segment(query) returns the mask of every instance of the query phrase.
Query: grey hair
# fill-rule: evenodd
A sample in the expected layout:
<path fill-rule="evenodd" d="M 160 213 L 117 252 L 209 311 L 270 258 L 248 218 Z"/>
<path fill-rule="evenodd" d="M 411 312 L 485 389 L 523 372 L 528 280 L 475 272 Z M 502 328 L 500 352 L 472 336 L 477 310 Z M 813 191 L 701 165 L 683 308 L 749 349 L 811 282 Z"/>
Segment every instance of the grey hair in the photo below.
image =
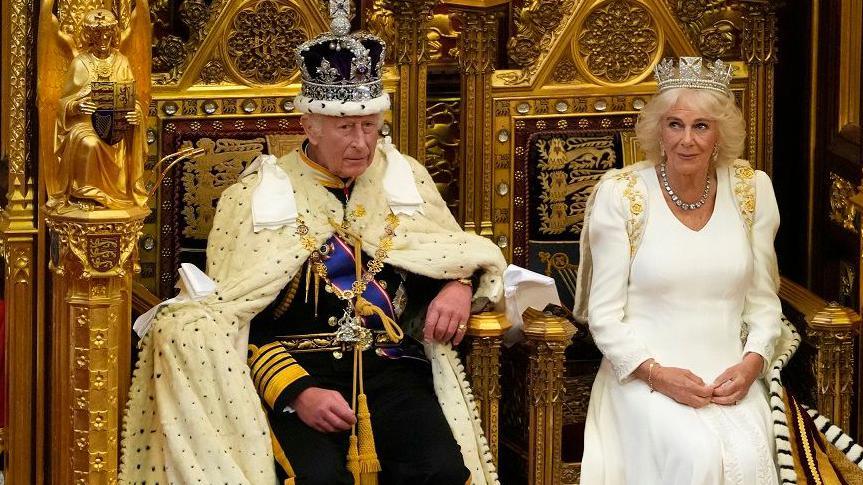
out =
<path fill-rule="evenodd" d="M 741 156 L 744 150 L 746 134 L 746 128 L 742 113 L 736 104 L 734 97 L 703 89 L 675 88 L 667 90 L 655 96 L 642 110 L 635 128 L 636 136 L 641 149 L 645 152 L 648 160 L 657 164 L 661 159 L 661 150 L 660 137 L 663 117 L 676 103 L 684 94 L 693 107 L 708 114 L 716 122 L 717 134 L 717 165 L 729 164 Z"/>
<path fill-rule="evenodd" d="M 325 118 L 332 118 L 334 117 L 318 113 L 306 113 L 301 116 L 301 124 L 308 130 L 316 133 L 320 133 L 322 125 L 322 120 Z M 377 117 L 376 121 L 379 132 L 384 123 L 384 118 L 383 113 L 376 113 Z"/>

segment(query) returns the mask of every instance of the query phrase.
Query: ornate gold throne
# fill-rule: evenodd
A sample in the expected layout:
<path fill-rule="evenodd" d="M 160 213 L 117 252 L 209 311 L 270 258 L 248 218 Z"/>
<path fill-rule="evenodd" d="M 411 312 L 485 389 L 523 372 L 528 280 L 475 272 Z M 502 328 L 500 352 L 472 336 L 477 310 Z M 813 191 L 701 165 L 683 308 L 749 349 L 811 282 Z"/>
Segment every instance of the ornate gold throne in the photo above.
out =
<path fill-rule="evenodd" d="M 426 164 L 462 226 L 492 239 L 512 262 L 554 277 L 564 304 L 571 305 L 578 259 L 578 240 L 586 197 L 602 172 L 640 159 L 632 131 L 639 112 L 655 90 L 651 69 L 662 56 L 698 55 L 721 58 L 737 66 L 733 87 L 750 132 L 745 155 L 759 168 L 772 172 L 773 83 L 777 33 L 774 1 L 754 0 L 715 2 L 649 0 L 358 0 L 354 26 L 374 30 L 390 45 L 385 83 L 394 105 L 384 128 L 402 150 Z M 157 160 L 186 147 L 201 148 L 203 155 L 180 161 L 159 184 L 136 246 L 140 269 L 131 282 L 131 316 L 174 294 L 175 271 L 182 261 L 202 265 L 206 240 L 218 196 L 259 153 L 283 154 L 297 145 L 301 130 L 291 102 L 299 87 L 292 48 L 327 28 L 325 3 L 319 0 L 150 0 L 154 27 L 152 88 L 147 130 L 148 169 L 158 171 Z M 116 472 L 118 413 L 106 415 L 78 399 L 84 413 L 75 442 L 82 450 L 71 465 L 64 448 L 45 446 L 53 423 L 71 427 L 67 408 L 54 405 L 46 382 L 67 385 L 72 361 L 96 383 L 99 370 L 56 341 L 50 349 L 43 343 L 50 329 L 34 288 L 47 294 L 45 254 L 49 252 L 45 228 L 35 207 L 39 173 L 26 165 L 24 100 L 32 93 L 19 81 L 27 76 L 28 43 L 13 45 L 16 109 L 11 130 L 10 193 L 2 220 L 9 320 L 9 362 L 18 366 L 9 385 L 17 400 L 6 441 L 10 451 L 7 469 L 12 483 L 110 483 Z M 525 314 L 525 341 L 501 352 L 501 336 L 508 324 L 498 315 L 484 314 L 471 321 L 471 341 L 463 348 L 491 447 L 498 459 L 504 483 L 577 483 L 585 412 L 599 356 L 584 329 L 576 329 L 562 316 L 533 311 Z M 788 313 L 808 342 L 790 369 L 808 401 L 848 429 L 853 401 L 848 390 L 859 371 L 853 352 L 858 317 L 825 303 L 792 282 L 783 282 L 782 295 Z M 110 348 L 104 348 L 104 335 L 84 336 L 84 344 L 100 348 L 103 363 L 123 367 L 129 356 L 120 351 L 131 323 L 113 316 Z M 128 0 L 56 0 L 59 17 L 98 6 L 114 8 L 123 19 L 135 1 Z M 16 39 L 29 39 L 27 2 L 15 0 L 11 23 Z M 124 398 L 122 371 L 111 402 L 116 412 Z"/>
<path fill-rule="evenodd" d="M 510 37 L 505 46 L 510 68 L 487 73 L 483 90 L 476 101 L 464 96 L 465 105 L 475 107 L 477 126 L 463 128 L 480 133 L 485 144 L 475 157 L 466 157 L 466 170 L 484 174 L 483 191 L 465 199 L 466 207 L 476 206 L 481 216 L 475 226 L 497 242 L 513 263 L 554 278 L 563 304 L 571 308 L 574 293 L 585 204 L 594 184 L 605 171 L 641 160 L 633 129 L 639 112 L 656 90 L 651 71 L 660 58 L 693 55 L 722 59 L 736 66 L 732 89 L 745 118 L 749 134 L 743 156 L 770 175 L 773 167 L 773 80 L 776 57 L 776 8 L 768 2 L 727 2 L 714 6 L 685 2 L 618 0 L 581 2 L 541 1 L 510 3 Z M 528 340 L 501 353 L 500 472 L 507 483 L 578 483 L 585 419 L 591 387 L 601 356 L 582 327 L 569 344 L 531 338 L 531 319 L 525 321 Z M 860 319 L 849 310 L 830 306 L 799 286 L 784 280 L 781 293 L 787 312 L 804 338 L 804 349 L 788 370 L 790 385 L 801 392 L 803 401 L 824 410 L 848 430 L 851 402 L 847 393 L 855 366 L 851 343 Z M 533 418 L 541 406 L 546 406 L 540 424 Z M 491 19 L 495 12 L 489 7 L 482 18 Z"/>

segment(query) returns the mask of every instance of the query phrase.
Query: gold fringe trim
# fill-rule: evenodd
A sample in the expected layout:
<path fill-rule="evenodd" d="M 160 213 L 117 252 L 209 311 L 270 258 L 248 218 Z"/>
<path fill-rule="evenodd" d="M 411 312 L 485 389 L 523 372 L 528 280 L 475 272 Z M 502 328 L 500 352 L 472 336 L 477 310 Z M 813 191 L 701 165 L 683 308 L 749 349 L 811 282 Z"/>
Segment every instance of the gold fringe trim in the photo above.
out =
<path fill-rule="evenodd" d="M 372 427 L 370 414 L 367 403 L 367 397 L 364 393 L 357 396 L 358 402 L 357 412 L 358 422 L 357 426 L 359 461 L 359 468 L 361 475 L 361 483 L 364 485 L 373 485 L 377 483 L 377 473 L 381 471 L 381 466 L 376 451 Z"/>

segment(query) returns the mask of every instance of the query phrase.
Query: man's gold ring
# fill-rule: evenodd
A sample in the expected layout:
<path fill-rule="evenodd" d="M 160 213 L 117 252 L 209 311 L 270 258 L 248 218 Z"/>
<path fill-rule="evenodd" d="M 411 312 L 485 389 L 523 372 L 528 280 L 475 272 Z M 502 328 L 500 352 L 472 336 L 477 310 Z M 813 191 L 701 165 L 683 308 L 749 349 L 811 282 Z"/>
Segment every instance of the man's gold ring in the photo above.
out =
<path fill-rule="evenodd" d="M 467 326 L 466 323 L 462 323 L 457 326 L 458 330 L 462 332 L 466 331 Z"/>

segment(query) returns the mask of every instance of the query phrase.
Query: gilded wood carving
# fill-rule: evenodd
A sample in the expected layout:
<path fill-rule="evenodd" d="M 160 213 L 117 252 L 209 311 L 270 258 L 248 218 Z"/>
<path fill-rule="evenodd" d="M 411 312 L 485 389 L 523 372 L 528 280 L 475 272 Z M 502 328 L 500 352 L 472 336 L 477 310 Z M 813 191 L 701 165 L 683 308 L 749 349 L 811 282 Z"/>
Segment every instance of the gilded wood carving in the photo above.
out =
<path fill-rule="evenodd" d="M 459 217 L 460 197 L 459 189 L 460 183 L 460 169 L 461 165 L 459 157 L 461 101 L 447 99 L 445 100 L 429 100 L 428 105 L 426 123 L 427 127 L 425 149 L 426 158 L 425 165 L 436 184 L 439 191 L 456 217 Z"/>
<path fill-rule="evenodd" d="M 516 85 L 529 81 L 538 69 L 543 58 L 548 55 L 552 44 L 568 22 L 569 17 L 575 13 L 576 2 L 572 0 L 527 0 L 519 10 L 513 13 L 516 32 L 509 40 L 507 44 L 508 57 L 513 64 L 522 70 L 518 73 L 508 73 L 503 79 L 507 85 Z"/>
<path fill-rule="evenodd" d="M 36 197 L 34 159 L 31 154 L 36 124 L 31 115 L 35 84 L 34 76 L 35 54 L 35 26 L 32 2 L 25 0 L 13 0 L 4 4 L 3 28 L 8 34 L 8 51 L 4 51 L 4 75 L 8 77 L 4 101 L 8 115 L 4 144 L 8 158 L 8 181 L 7 206 L 0 213 L 0 247 L 5 264 L 5 299 L 7 379 L 7 391 L 9 396 L 16 396 L 14 405 L 10 402 L 4 437 L 4 476 L 8 483 L 36 483 L 44 473 L 35 451 L 40 442 L 43 425 L 37 421 L 37 414 L 41 403 L 36 391 L 38 384 L 36 377 L 41 371 L 37 361 L 33 359 L 34 349 L 39 349 L 37 333 L 43 326 L 35 311 L 39 277 L 39 261 L 37 257 L 38 234 L 35 201 Z"/>
<path fill-rule="evenodd" d="M 222 49 L 223 61 L 235 77 L 251 85 L 277 85 L 290 80 L 297 70 L 295 51 L 296 47 L 309 38 L 308 27 L 300 12 L 291 5 L 273 0 L 262 0 L 255 3 L 250 3 L 236 14 L 226 33 Z"/>
<path fill-rule="evenodd" d="M 829 173 L 830 184 L 829 199 L 830 208 L 829 213 L 830 220 L 847 230 L 854 233 L 859 232 L 859 224 L 860 224 L 857 207 L 849 201 L 857 192 L 854 186 L 851 182 L 835 173 Z"/>
<path fill-rule="evenodd" d="M 589 12 L 578 29 L 581 33 L 573 39 L 573 50 L 576 54 L 576 62 L 592 81 L 598 84 L 616 84 L 643 78 L 650 72 L 650 68 L 658 61 L 664 37 L 655 20 L 643 3 L 632 0 L 615 0 L 601 4 Z"/>

